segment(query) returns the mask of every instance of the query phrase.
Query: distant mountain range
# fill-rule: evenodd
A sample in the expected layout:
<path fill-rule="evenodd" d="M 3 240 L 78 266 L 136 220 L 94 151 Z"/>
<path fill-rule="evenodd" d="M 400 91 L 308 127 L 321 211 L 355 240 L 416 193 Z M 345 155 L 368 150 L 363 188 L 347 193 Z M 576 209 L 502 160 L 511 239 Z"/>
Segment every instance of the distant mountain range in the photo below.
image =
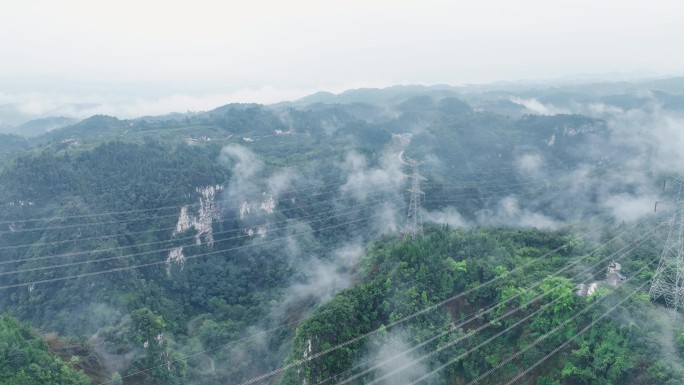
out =
<path fill-rule="evenodd" d="M 586 75 L 548 80 L 500 82 L 488 84 L 470 84 L 455 86 L 443 84 L 431 85 L 400 85 L 383 88 L 367 88 L 351 89 L 340 93 L 318 92 L 293 101 L 287 101 L 270 105 L 274 108 L 310 105 L 317 103 L 332 104 L 345 104 L 360 103 L 381 106 L 392 106 L 418 94 L 430 96 L 435 99 L 454 96 L 464 100 L 478 109 L 479 101 L 487 100 L 487 105 L 501 113 L 516 114 L 525 110 L 510 103 L 509 96 L 544 98 L 548 102 L 575 102 L 600 98 L 632 97 L 639 92 L 650 91 L 658 91 L 666 106 L 681 105 L 684 92 L 684 77 L 656 78 L 633 80 L 613 74 L 603 75 Z M 33 137 L 54 129 L 66 126 L 92 114 L 110 110 L 100 104 L 87 102 L 83 103 L 63 103 L 42 112 L 29 112 L 34 108 L 18 103 L 0 104 L 0 133 L 12 133 L 26 137 Z M 156 116 L 147 115 L 142 118 L 148 121 L 173 120 L 183 119 L 187 116 L 201 114 L 197 112 L 182 113 L 169 111 L 169 113 Z M 157 94 L 152 101 L 163 97 Z"/>

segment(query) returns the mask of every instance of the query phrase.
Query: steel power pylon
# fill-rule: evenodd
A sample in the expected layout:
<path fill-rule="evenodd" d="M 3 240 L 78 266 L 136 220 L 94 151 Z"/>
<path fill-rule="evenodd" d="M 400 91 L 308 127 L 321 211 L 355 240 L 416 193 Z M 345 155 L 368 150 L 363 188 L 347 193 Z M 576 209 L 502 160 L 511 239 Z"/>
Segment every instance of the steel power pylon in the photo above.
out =
<path fill-rule="evenodd" d="M 412 167 L 412 173 L 408 176 L 411 180 L 411 186 L 408 190 L 410 193 L 410 198 L 406 224 L 404 231 L 404 237 L 409 237 L 413 239 L 423 235 L 423 228 L 421 208 L 421 196 L 425 194 L 420 188 L 420 182 L 427 179 L 419 174 L 419 162 L 409 158 L 407 158 L 406 163 Z"/>
<path fill-rule="evenodd" d="M 680 180 L 675 180 L 679 182 L 679 191 L 675 206 L 675 209 L 670 220 L 670 226 L 669 233 L 660 260 L 659 265 L 652 279 L 652 284 L 649 293 L 652 300 L 663 297 L 667 305 L 675 310 L 684 307 L 684 201 L 683 197 L 684 191 L 684 181 Z"/>

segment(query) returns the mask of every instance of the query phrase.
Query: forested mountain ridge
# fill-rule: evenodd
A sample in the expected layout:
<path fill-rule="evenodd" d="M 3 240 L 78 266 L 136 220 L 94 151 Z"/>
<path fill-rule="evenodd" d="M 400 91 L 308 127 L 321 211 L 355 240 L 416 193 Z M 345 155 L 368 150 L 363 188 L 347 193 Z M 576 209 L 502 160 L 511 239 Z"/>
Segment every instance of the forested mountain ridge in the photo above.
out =
<path fill-rule="evenodd" d="M 286 372 L 284 382 L 288 384 L 315 383 L 352 379 L 354 384 L 380 380 L 390 382 L 458 383 L 464 379 L 478 379 L 481 384 L 497 384 L 523 370 L 552 350 L 548 346 L 557 346 L 607 310 L 626 287 L 615 289 L 602 288 L 600 294 L 580 298 L 574 292 L 577 282 L 600 278 L 605 269 L 591 269 L 578 265 L 561 276 L 547 275 L 574 259 L 592 263 L 594 267 L 605 265 L 606 260 L 617 258 L 633 274 L 648 267 L 648 256 L 659 255 L 653 244 L 643 244 L 623 255 L 626 239 L 617 239 L 605 249 L 590 251 L 577 238 L 571 247 L 566 243 L 576 235 L 563 232 L 517 231 L 494 229 L 465 232 L 434 228 L 418 242 L 377 242 L 362 263 L 362 282 L 338 295 L 297 328 L 293 351 L 288 361 L 293 367 Z M 662 348 L 657 341 L 664 325 L 648 321 L 652 317 L 663 317 L 666 329 L 671 327 L 666 316 L 651 305 L 647 295 L 640 293 L 606 321 L 597 325 L 550 361 L 544 363 L 544 370 L 536 377 L 536 383 L 547 384 L 677 383 L 683 374 L 668 359 L 656 352 Z M 516 348 L 527 348 L 525 354 L 507 363 L 490 377 L 490 369 L 516 353 Z M 369 336 L 351 344 L 344 343 L 360 335 Z M 504 301 L 497 308 L 487 305 Z M 331 350 L 317 359 L 318 353 Z"/>
<path fill-rule="evenodd" d="M 95 384 L 122 376 L 123 383 L 241 383 L 278 368 L 292 366 L 265 380 L 269 383 L 316 383 L 341 374 L 384 349 L 407 348 L 468 314 L 522 292 L 528 298 L 550 292 L 549 284 L 568 294 L 568 311 L 534 314 L 525 329 L 453 365 L 430 381 L 464 383 L 486 372 L 515 351 L 510 346 L 526 346 L 594 300 L 574 297 L 574 284 L 605 273 L 605 261 L 580 277 L 575 269 L 549 279 L 543 288 L 528 288 L 578 257 L 598 262 L 653 228 L 644 223 L 662 189 L 662 176 L 680 173 L 675 163 L 676 146 L 662 145 L 679 120 L 676 102 L 664 106 L 662 93 L 640 99 L 628 92 L 619 97 L 576 90 L 564 94 L 556 90 L 494 93 L 418 87 L 387 91 L 363 90 L 342 99 L 318 95 L 315 104 L 227 105 L 208 112 L 161 118 L 123 120 L 100 115 L 25 141 L 28 150 L 8 153 L 0 178 L 0 291 L 0 309 L 46 332 L 56 332 L 73 342 L 74 368 L 85 370 Z M 676 347 L 682 331 L 666 322 L 650 323 L 643 317 L 658 308 L 638 294 L 594 332 L 564 349 L 567 366 L 556 360 L 539 367 L 540 383 L 677 383 L 680 354 Z M 418 317 L 405 328 L 353 344 L 308 363 L 301 358 L 376 329 L 498 276 L 498 284 L 443 307 L 433 316 Z M 407 158 L 420 160 L 426 237 L 411 241 L 400 237 L 406 214 Z M 635 282 L 615 290 L 615 298 L 647 281 L 665 234 L 661 229 L 636 249 L 611 257 L 624 258 L 625 274 Z M 456 344 L 420 365 L 424 373 L 463 352 Z M 571 322 L 568 330 L 577 330 L 607 309 L 603 304 Z M 488 312 L 475 325 L 493 324 L 488 338 L 515 321 L 495 322 Z M 487 380 L 497 384 L 525 368 L 520 362 Z M 670 334 L 669 347 L 658 354 L 654 336 L 664 329 Z M 552 349 L 571 335 L 546 340 L 535 354 Z M 510 273 L 522 263 L 535 263 L 526 276 Z M 628 232 L 599 251 L 591 251 L 624 230 Z M 531 313 L 548 303 L 541 300 L 526 307 Z M 659 208 L 652 222 L 664 221 L 667 213 Z M 372 372 L 360 375 L 357 381 L 370 381 Z M 527 366 L 539 356 L 525 356 Z M 604 363 L 621 359 L 621 367 Z M 512 308 L 501 305 L 497 316 Z"/>

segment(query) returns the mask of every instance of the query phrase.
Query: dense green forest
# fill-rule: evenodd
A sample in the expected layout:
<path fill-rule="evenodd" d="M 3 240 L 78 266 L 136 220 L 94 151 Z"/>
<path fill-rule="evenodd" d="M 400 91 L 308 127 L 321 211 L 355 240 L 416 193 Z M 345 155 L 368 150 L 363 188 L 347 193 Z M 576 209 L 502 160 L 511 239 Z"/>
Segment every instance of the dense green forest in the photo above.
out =
<path fill-rule="evenodd" d="M 534 385 L 583 384 L 679 384 L 683 381 L 684 327 L 665 310 L 663 301 L 649 302 L 648 285 L 665 242 L 671 208 L 653 210 L 654 200 L 673 201 L 676 191 L 662 179 L 681 172 L 672 164 L 670 147 L 659 145 L 661 115 L 677 110 L 675 91 L 661 92 L 644 102 L 644 91 L 603 86 L 592 89 L 463 92 L 452 88 L 415 86 L 317 95 L 281 105 L 231 104 L 207 112 L 126 120 L 100 115 L 30 138 L 0 137 L 0 291 L 0 355 L 2 383 L 182 384 L 251 383 L 287 384 L 354 383 L 503 383 L 535 363 L 587 326 L 596 323 L 520 380 Z M 423 235 L 413 239 L 404 235 L 412 158 L 420 162 Z M 576 296 L 577 284 L 603 280 L 610 261 L 621 263 L 624 284 L 600 286 L 592 296 Z M 519 101 L 534 98 L 561 111 L 554 114 L 538 114 Z M 642 127 L 633 126 L 619 113 L 640 109 Z M 612 106 L 595 113 L 597 102 Z"/>
<path fill-rule="evenodd" d="M 0 321 L 0 355 L 2 362 L 0 369 L 0 383 L 10 385 L 46 384 L 57 385 L 85 385 L 90 383 L 87 376 L 73 368 L 80 358 L 74 355 L 69 362 L 65 362 L 51 354 L 45 341 L 39 336 L 26 324 L 22 324 L 15 319 L 7 316 L 1 316 Z"/>
<path fill-rule="evenodd" d="M 544 232 L 532 230 L 483 229 L 471 232 L 433 228 L 417 242 L 377 241 L 361 264 L 360 282 L 318 309 L 314 315 L 297 328 L 293 351 L 288 362 L 298 364 L 286 373 L 284 382 L 288 384 L 334 382 L 353 377 L 352 383 L 367 383 L 379 376 L 388 382 L 417 380 L 434 368 L 450 362 L 437 376 L 429 377 L 428 383 L 464 383 L 485 373 L 521 348 L 529 347 L 541 335 L 554 331 L 541 345 L 534 346 L 518 359 L 505 364 L 493 377 L 481 379 L 483 384 L 497 384 L 521 371 L 605 312 L 616 301 L 615 297 L 637 287 L 647 276 L 635 274 L 648 270 L 652 256 L 659 255 L 652 240 L 625 252 L 625 244 L 637 233 L 651 229 L 636 227 L 621 238 L 607 232 L 600 237 L 613 240 L 601 248 L 592 248 L 570 231 Z M 656 310 L 642 291 L 622 305 L 606 320 L 598 324 L 542 367 L 547 374 L 536 378 L 536 383 L 555 384 L 679 383 L 684 379 L 681 365 L 673 367 L 657 341 L 663 327 L 672 328 L 664 314 L 666 325 L 653 325 L 651 316 Z M 574 292 L 576 284 L 604 274 L 606 261 L 617 258 L 636 282 L 616 289 L 604 288 L 595 296 L 579 297 Z M 318 358 L 305 359 L 366 333 L 369 338 L 344 346 Z M 495 336 L 529 315 L 523 326 L 515 328 L 472 352 L 471 348 Z M 552 274 L 569 261 L 584 261 L 560 275 Z M 417 344 L 421 347 L 401 356 L 401 350 Z M 523 308 L 511 317 L 503 317 L 519 307 Z M 567 322 L 575 314 L 582 315 Z M 471 336 L 473 330 L 482 331 Z"/>

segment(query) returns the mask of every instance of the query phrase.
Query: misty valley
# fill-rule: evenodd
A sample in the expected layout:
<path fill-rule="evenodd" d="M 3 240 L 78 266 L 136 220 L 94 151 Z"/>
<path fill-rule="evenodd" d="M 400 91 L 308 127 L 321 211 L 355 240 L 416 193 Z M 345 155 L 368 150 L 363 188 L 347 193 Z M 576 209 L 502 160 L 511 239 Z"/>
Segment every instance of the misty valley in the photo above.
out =
<path fill-rule="evenodd" d="M 211 110 L 126 119 L 99 114 L 82 120 L 45 115 L 2 129 L 0 147 L 0 385 L 279 384 L 289 385 L 382 384 L 678 385 L 684 383 L 683 269 L 684 77 L 657 80 L 554 85 L 408 86 L 355 89 L 336 94 L 322 92 L 279 104 L 229 104 Z"/>

